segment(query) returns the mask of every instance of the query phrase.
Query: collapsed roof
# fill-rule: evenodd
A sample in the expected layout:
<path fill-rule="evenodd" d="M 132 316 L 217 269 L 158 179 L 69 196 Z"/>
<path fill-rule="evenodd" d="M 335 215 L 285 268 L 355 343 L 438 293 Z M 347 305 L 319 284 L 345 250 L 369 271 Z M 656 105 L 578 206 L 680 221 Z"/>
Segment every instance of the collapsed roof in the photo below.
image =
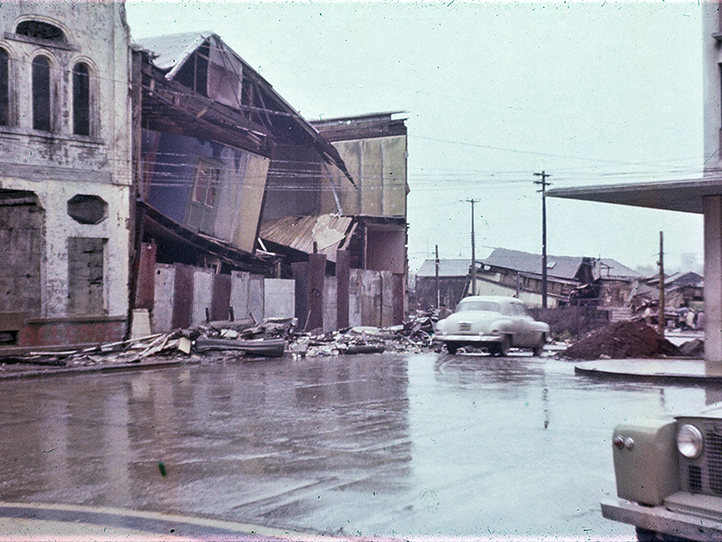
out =
<path fill-rule="evenodd" d="M 285 101 L 261 75 L 254 70 L 217 35 L 211 32 L 192 32 L 153 37 L 136 40 L 136 49 L 148 55 L 148 62 L 143 69 L 143 110 L 144 128 L 174 132 L 181 130 L 187 133 L 207 132 L 211 138 L 270 157 L 274 143 L 307 145 L 315 148 L 325 162 L 339 168 L 353 184 L 352 178 L 337 150 L 319 132 Z"/>

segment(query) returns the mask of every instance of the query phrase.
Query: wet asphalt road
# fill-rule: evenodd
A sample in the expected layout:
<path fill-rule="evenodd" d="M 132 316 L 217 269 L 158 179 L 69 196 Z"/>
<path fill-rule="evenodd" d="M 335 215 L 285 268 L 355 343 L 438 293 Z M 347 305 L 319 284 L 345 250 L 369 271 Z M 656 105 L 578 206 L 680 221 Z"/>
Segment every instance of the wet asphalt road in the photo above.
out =
<path fill-rule="evenodd" d="M 91 374 L 36 380 L 0 381 L 0 498 L 4 501 L 66 503 L 215 516 L 248 523 L 350 535 L 414 537 L 517 538 L 559 537 L 588 540 L 632 537 L 633 528 L 601 518 L 598 499 L 615 492 L 610 437 L 614 424 L 633 416 L 655 416 L 697 407 L 722 399 L 719 389 L 597 381 L 574 375 L 573 364 L 548 357 L 423 354 L 419 355 L 375 355 L 217 364 L 103 375 Z"/>

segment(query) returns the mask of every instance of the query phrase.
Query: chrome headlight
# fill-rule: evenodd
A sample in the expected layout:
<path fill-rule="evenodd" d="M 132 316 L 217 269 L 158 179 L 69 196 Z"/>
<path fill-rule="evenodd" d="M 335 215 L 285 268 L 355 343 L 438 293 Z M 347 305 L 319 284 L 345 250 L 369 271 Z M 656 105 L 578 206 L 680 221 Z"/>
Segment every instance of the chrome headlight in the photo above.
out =
<path fill-rule="evenodd" d="M 699 429 L 693 425 L 689 424 L 684 424 L 679 430 L 677 436 L 677 446 L 680 453 L 687 458 L 692 459 L 699 457 L 703 449 L 703 436 Z"/>

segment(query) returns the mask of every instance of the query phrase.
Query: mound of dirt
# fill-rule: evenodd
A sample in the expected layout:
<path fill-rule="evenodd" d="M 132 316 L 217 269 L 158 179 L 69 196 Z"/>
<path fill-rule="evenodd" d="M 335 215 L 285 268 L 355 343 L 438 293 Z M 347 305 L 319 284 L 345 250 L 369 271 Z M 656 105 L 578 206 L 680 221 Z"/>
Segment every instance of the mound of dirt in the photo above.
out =
<path fill-rule="evenodd" d="M 562 352 L 559 357 L 578 360 L 592 360 L 602 358 L 622 359 L 627 358 L 654 358 L 662 356 L 679 356 L 680 352 L 676 346 L 669 341 L 661 337 L 655 329 L 641 321 L 620 321 L 594 331 Z"/>

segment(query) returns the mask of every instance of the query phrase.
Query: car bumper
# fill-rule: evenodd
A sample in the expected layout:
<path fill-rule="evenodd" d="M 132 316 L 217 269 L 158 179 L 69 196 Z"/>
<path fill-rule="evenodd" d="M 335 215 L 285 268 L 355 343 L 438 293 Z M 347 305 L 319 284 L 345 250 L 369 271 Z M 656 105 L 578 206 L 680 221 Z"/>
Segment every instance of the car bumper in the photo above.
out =
<path fill-rule="evenodd" d="M 633 525 L 641 528 L 691 540 L 701 540 L 722 541 L 722 518 L 718 520 L 707 517 L 702 517 L 695 515 L 671 511 L 663 506 L 650 507 L 620 499 L 604 499 L 601 503 L 602 514 L 605 518 Z"/>
<path fill-rule="evenodd" d="M 433 340 L 437 342 L 448 342 L 474 344 L 487 344 L 498 343 L 502 341 L 502 336 L 494 335 L 435 335 Z"/>

